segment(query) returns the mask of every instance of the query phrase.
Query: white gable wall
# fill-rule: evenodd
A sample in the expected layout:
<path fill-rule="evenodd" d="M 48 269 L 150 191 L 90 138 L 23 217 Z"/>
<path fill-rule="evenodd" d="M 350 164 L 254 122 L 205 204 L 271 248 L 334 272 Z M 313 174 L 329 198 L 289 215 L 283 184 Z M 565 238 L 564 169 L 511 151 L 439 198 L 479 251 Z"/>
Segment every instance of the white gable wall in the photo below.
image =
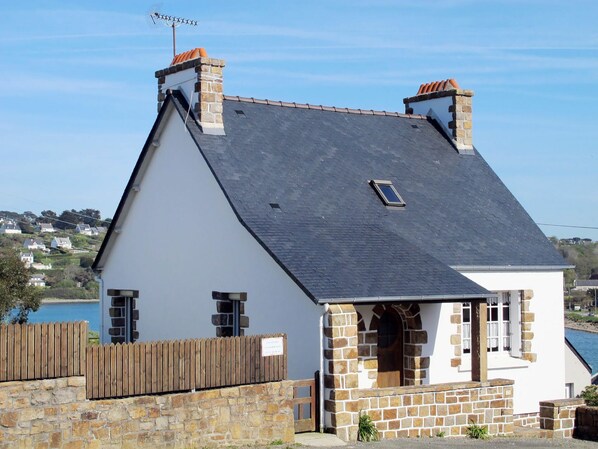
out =
<path fill-rule="evenodd" d="M 592 374 L 578 357 L 566 344 L 565 347 L 565 356 L 566 384 L 573 384 L 573 397 L 580 395 L 584 388 L 592 383 Z"/>
<path fill-rule="evenodd" d="M 288 355 L 289 379 L 310 378 L 319 367 L 320 339 L 319 320 L 324 308 L 315 305 L 275 262 L 240 223 L 178 115 L 174 112 L 168 119 L 160 139 L 160 145 L 155 151 L 141 180 L 135 180 L 140 190 L 129 194 L 135 196 L 126 217 L 119 224 L 121 232 L 110 237 L 115 240 L 102 272 L 103 313 L 101 334 L 103 343 L 109 341 L 108 330 L 110 326 L 108 289 L 139 289 L 138 309 L 139 313 L 138 329 L 141 341 L 216 336 L 216 328 L 210 320 L 216 312 L 216 301 L 212 300 L 211 291 L 246 291 L 248 296 L 244 311 L 251 321 L 245 335 L 279 332 L 288 333 Z"/>
<path fill-rule="evenodd" d="M 532 342 L 532 352 L 537 354 L 537 361 L 532 363 L 521 359 L 507 356 L 496 357 L 489 353 L 489 378 L 506 378 L 515 380 L 514 397 L 514 414 L 539 412 L 539 401 L 563 397 L 565 381 L 564 356 L 563 289 L 562 271 L 546 271 L 544 272 L 482 272 L 462 273 L 467 277 L 490 291 L 533 290 L 534 294 L 530 307 L 535 316 L 532 328 L 534 335 Z M 428 344 L 423 347 L 423 356 L 430 356 L 430 366 L 426 383 L 431 384 L 467 380 L 471 379 L 470 361 L 468 355 L 462 355 L 463 362 L 461 367 L 451 368 L 451 359 L 455 357 L 454 348 L 450 341 L 450 336 L 456 332 L 456 324 L 451 324 L 450 319 L 453 308 L 453 304 L 430 304 L 421 306 L 422 324 L 428 332 Z M 438 322 L 438 330 L 429 331 L 435 327 Z"/>

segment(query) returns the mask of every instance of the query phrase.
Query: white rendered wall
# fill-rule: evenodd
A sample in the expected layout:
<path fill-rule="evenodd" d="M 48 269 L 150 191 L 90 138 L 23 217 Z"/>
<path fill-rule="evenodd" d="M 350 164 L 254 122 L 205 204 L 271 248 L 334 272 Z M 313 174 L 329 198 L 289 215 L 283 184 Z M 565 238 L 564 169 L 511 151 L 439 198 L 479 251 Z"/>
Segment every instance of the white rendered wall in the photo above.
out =
<path fill-rule="evenodd" d="M 579 359 L 575 353 L 565 344 L 565 383 L 572 383 L 574 387 L 573 397 L 575 397 L 581 393 L 586 386 L 591 385 L 592 376 L 583 363 Z"/>
<path fill-rule="evenodd" d="M 211 318 L 216 312 L 216 303 L 212 298 L 212 291 L 247 291 L 248 297 L 244 311 L 251 321 L 245 335 L 280 332 L 288 333 L 288 363 L 290 379 L 311 378 L 320 367 L 320 345 L 319 320 L 323 308 L 314 304 L 284 272 L 239 222 L 177 114 L 171 114 L 160 138 L 161 143 L 152 158 L 142 180 L 137 180 L 140 190 L 136 193 L 130 210 L 121 224 L 121 234 L 112 234 L 115 241 L 102 273 L 103 317 L 102 342 L 108 341 L 108 310 L 110 299 L 106 295 L 107 289 L 135 289 L 140 291 L 138 300 L 140 341 L 217 336 Z"/>
<path fill-rule="evenodd" d="M 447 130 L 449 129 L 448 125 L 453 119 L 452 113 L 449 112 L 449 108 L 453 103 L 453 96 L 447 96 L 433 99 L 415 102 L 411 102 L 408 106 L 412 108 L 414 114 L 428 115 L 429 110 L 432 109 Z"/>
<path fill-rule="evenodd" d="M 533 290 L 534 294 L 530 307 L 535 316 L 535 320 L 532 326 L 534 337 L 532 343 L 532 352 L 537 354 L 537 361 L 532 363 L 506 355 L 498 357 L 490 354 L 488 358 L 488 378 L 506 378 L 515 380 L 514 397 L 514 414 L 539 412 L 539 401 L 562 398 L 565 385 L 564 350 L 563 295 L 563 277 L 560 271 L 541 272 L 485 272 L 461 273 L 475 282 L 491 291 L 522 290 Z M 471 380 L 470 360 L 468 355 L 462 355 L 462 367 L 451 368 L 450 359 L 455 357 L 454 346 L 450 344 L 450 335 L 456 334 L 456 325 L 450 323 L 453 305 L 449 304 L 435 305 L 422 306 L 422 323 L 425 329 L 433 329 L 438 322 L 438 331 L 435 336 L 428 332 L 428 344 L 423 347 L 423 356 L 430 355 L 429 384 L 466 380 Z"/>
<path fill-rule="evenodd" d="M 197 75 L 194 67 L 185 70 L 173 73 L 165 76 L 165 82 L 161 90 L 165 93 L 167 89 L 175 90 L 180 89 L 189 103 L 192 104 L 192 97 L 195 91 L 195 84 L 197 81 Z"/>

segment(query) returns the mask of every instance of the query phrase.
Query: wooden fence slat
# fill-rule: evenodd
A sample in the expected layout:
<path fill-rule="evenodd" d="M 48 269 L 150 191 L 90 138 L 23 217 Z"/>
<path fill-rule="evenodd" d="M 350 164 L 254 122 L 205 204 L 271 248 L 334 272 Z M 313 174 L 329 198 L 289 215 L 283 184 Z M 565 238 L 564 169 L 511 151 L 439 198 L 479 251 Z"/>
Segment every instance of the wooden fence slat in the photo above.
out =
<path fill-rule="evenodd" d="M 211 344 L 211 355 L 212 361 L 211 365 L 212 369 L 211 376 L 211 387 L 215 387 L 219 386 L 219 379 L 220 367 L 219 352 L 217 346 L 217 340 L 212 338 L 210 342 Z"/>
<path fill-rule="evenodd" d="M 116 377 L 115 381 L 116 385 L 116 393 L 117 397 L 123 397 L 123 385 L 124 381 L 123 374 L 123 344 L 117 344 L 115 348 L 116 362 Z"/>
<path fill-rule="evenodd" d="M 66 357 L 67 353 L 68 346 L 67 327 L 67 323 L 60 323 L 60 343 L 61 341 L 60 348 L 58 358 L 59 366 L 58 370 L 58 374 L 62 377 L 67 375 L 68 370 Z"/>
<path fill-rule="evenodd" d="M 133 394 L 134 389 L 135 373 L 135 365 L 134 352 L 135 344 L 128 344 L 128 361 L 127 359 L 128 366 L 128 373 L 129 371 L 128 379 L 128 388 L 129 394 Z"/>
<path fill-rule="evenodd" d="M 146 394 L 151 392 L 151 343 L 146 343 L 139 349 L 142 349 L 141 360 L 143 361 L 141 375 L 141 381 L 143 384 L 140 394 Z"/>
<path fill-rule="evenodd" d="M 6 381 L 8 377 L 8 327 L 0 324 L 0 381 Z"/>
<path fill-rule="evenodd" d="M 25 336 L 23 326 L 17 323 L 16 329 L 18 345 L 15 349 L 16 355 L 15 360 L 15 364 L 16 376 L 21 379 L 26 379 L 26 370 L 23 370 L 23 367 L 26 362 L 27 339 L 22 337 Z"/>
<path fill-rule="evenodd" d="M 63 375 L 69 376 L 73 376 L 73 366 L 71 356 L 73 353 L 74 346 L 73 341 L 74 340 L 73 335 L 74 325 L 73 327 L 73 322 L 67 322 L 66 339 L 67 339 L 66 352 L 62 355 L 65 359 L 65 369 Z"/>
<path fill-rule="evenodd" d="M 122 382 L 121 396 L 129 396 L 129 382 L 130 378 L 129 367 L 129 362 L 131 359 L 129 353 L 130 344 L 122 345 L 121 361 L 122 367 L 122 379 L 121 384 Z"/>
<path fill-rule="evenodd" d="M 97 373 L 98 381 L 98 397 L 107 397 L 106 393 L 106 386 L 105 388 L 107 377 L 106 379 L 105 360 L 106 347 L 101 347 L 98 353 L 98 369 Z"/>
<path fill-rule="evenodd" d="M 81 345 L 81 354 L 85 353 L 87 355 L 85 348 L 86 348 L 88 343 L 89 329 L 89 325 L 88 321 L 83 323 L 83 328 L 84 330 L 80 345 Z M 82 360 L 80 364 L 80 375 L 84 375 L 85 371 L 86 361 Z"/>
<path fill-rule="evenodd" d="M 41 367 L 40 374 L 41 378 L 47 378 L 48 376 L 48 330 L 49 326 L 45 323 L 43 323 L 41 329 Z"/>
<path fill-rule="evenodd" d="M 80 328 L 78 323 L 73 323 L 72 329 L 72 333 L 69 334 L 69 337 L 72 337 L 72 342 L 69 343 L 69 354 L 72 354 L 69 361 L 69 376 L 73 376 L 77 374 L 77 371 L 79 359 L 79 339 L 80 337 L 79 332 Z"/>
<path fill-rule="evenodd" d="M 207 387 L 206 380 L 206 367 L 208 366 L 206 362 L 206 340 L 203 339 L 199 341 L 198 348 L 199 355 L 196 366 L 199 373 L 200 381 L 197 385 L 196 389 L 203 389 Z"/>

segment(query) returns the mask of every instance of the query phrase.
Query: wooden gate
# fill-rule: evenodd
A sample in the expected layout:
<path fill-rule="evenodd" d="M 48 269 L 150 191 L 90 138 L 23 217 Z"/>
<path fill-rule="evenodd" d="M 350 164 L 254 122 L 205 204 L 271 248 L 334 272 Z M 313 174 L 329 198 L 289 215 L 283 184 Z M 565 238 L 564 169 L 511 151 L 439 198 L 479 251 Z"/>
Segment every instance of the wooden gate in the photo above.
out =
<path fill-rule="evenodd" d="M 318 431 L 319 421 L 318 417 L 319 383 L 319 372 L 316 372 L 313 379 L 297 380 L 293 382 L 293 407 L 295 420 L 294 425 L 295 429 L 295 433 L 310 432 Z"/>

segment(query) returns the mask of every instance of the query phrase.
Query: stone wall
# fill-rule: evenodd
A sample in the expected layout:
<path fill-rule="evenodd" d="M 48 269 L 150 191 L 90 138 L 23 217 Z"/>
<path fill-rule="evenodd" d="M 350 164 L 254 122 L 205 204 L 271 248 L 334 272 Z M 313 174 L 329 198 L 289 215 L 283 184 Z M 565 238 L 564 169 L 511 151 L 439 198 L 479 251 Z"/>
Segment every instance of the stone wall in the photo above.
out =
<path fill-rule="evenodd" d="M 287 381 L 184 393 L 91 401 L 85 399 L 85 377 L 71 377 L 49 380 L 0 383 L 0 449 L 30 448 L 37 449 L 63 448 L 68 449 L 113 448 L 182 448 L 210 446 L 268 444 L 276 440 L 294 443 L 293 393 L 292 382 Z"/>
<path fill-rule="evenodd" d="M 595 441 L 598 441 L 598 407 L 592 407 L 581 405 L 576 408 L 575 413 L 575 428 L 573 436 L 577 438 Z"/>
<path fill-rule="evenodd" d="M 518 414 L 513 416 L 513 422 L 514 426 L 519 427 L 540 428 L 540 421 L 539 412 L 534 412 L 536 413 L 532 413 Z"/>
<path fill-rule="evenodd" d="M 324 333 L 326 342 L 324 349 L 324 395 L 325 427 L 334 429 L 337 436 L 345 441 L 356 441 L 357 432 L 352 419 L 358 410 L 356 401 L 351 396 L 352 390 L 358 388 L 357 314 L 353 305 L 339 304 L 337 305 L 330 305 L 324 321 Z"/>
<path fill-rule="evenodd" d="M 482 426 L 487 426 L 490 435 L 504 435 L 513 433 L 513 381 L 498 379 L 483 383 L 475 382 L 452 383 L 424 386 L 412 386 L 378 389 L 359 390 L 357 394 L 359 398 L 359 410 L 372 418 L 382 438 L 413 437 L 429 437 L 442 433 L 447 436 L 466 436 L 466 428 L 473 422 Z M 356 427 L 358 420 L 358 414 L 354 414 L 353 423 Z"/>
<path fill-rule="evenodd" d="M 575 425 L 576 409 L 584 403 L 583 399 L 562 399 L 560 400 L 544 401 L 540 402 L 540 428 L 550 431 L 547 437 L 562 438 L 568 438 L 573 436 Z"/>

